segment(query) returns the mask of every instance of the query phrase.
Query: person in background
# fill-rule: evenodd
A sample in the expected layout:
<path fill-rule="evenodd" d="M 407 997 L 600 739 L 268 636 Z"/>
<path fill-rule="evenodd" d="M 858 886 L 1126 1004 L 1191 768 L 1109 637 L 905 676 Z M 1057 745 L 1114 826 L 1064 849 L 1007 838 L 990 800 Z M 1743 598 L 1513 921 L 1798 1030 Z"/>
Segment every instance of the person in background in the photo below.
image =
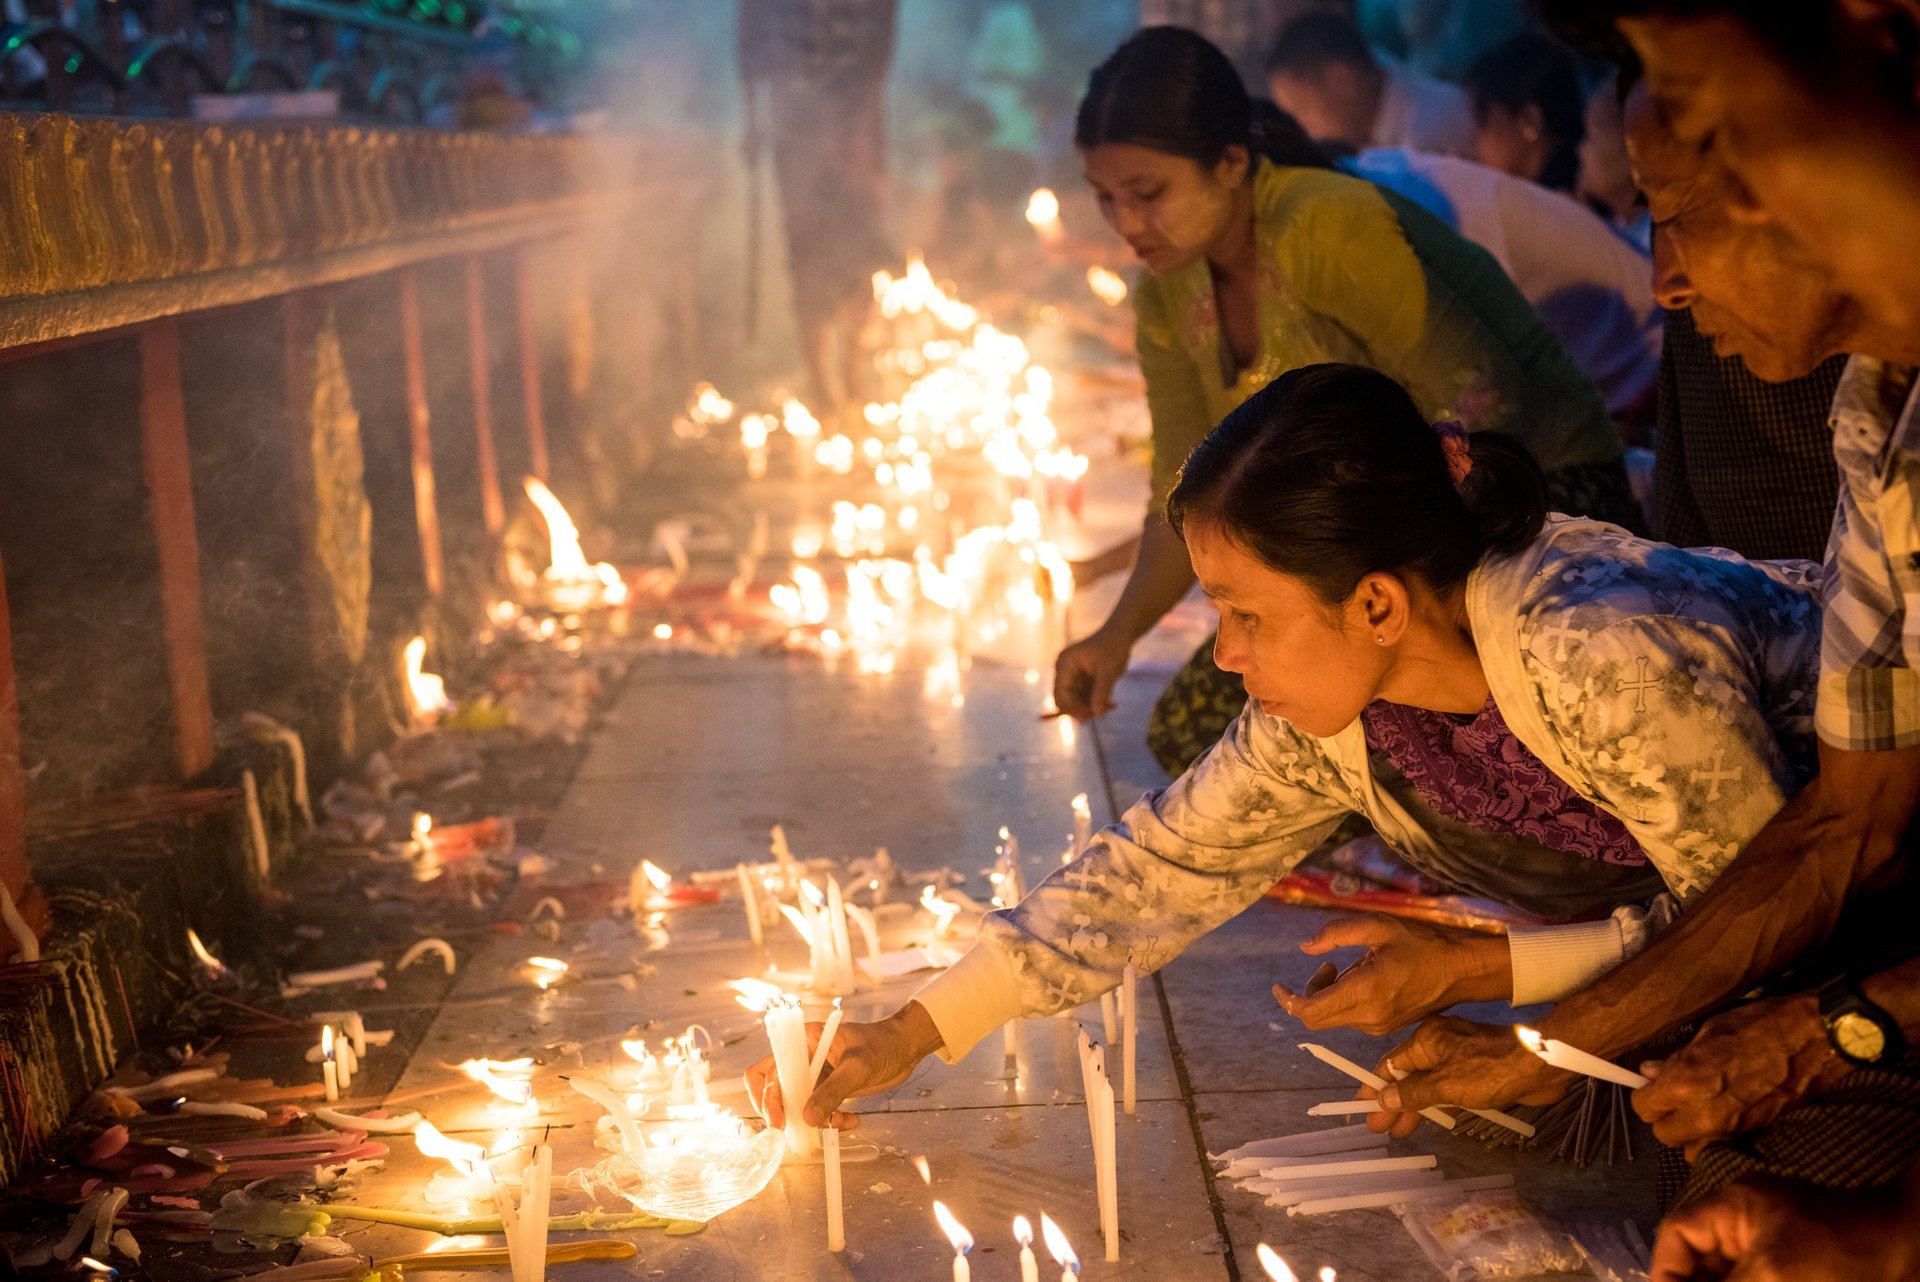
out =
<path fill-rule="evenodd" d="M 1524 32 L 1491 50 L 1473 63 L 1464 80 L 1475 123 L 1474 157 L 1482 164 L 1561 192 L 1574 190 L 1580 169 L 1580 147 L 1585 133 L 1585 101 L 1573 56 L 1563 44 L 1540 33 Z"/>
<path fill-rule="evenodd" d="M 1588 95 L 1579 154 L 1579 175 L 1573 194 L 1606 220 L 1616 231 L 1643 252 L 1651 252 L 1650 224 L 1633 175 L 1626 147 L 1619 74 L 1609 72 Z"/>
<path fill-rule="evenodd" d="M 1667 1217 L 1656 1243 L 1650 1270 L 1651 1282 L 1904 1282 L 1920 1277 L 1920 1165 L 1915 1165 L 1895 1189 L 1835 1194 L 1783 1182 L 1743 1182 Z"/>
<path fill-rule="evenodd" d="M 1455 231 L 1490 252 L 1588 378 L 1603 392 L 1609 410 L 1627 437 L 1651 418 L 1660 367 L 1662 315 L 1654 301 L 1648 257 L 1617 235 L 1602 218 L 1573 198 L 1479 163 L 1400 149 L 1373 149 L 1341 161 L 1342 168 L 1416 202 Z"/>
<path fill-rule="evenodd" d="M 1135 643 L 1194 585 L 1192 565 L 1159 511 L 1188 453 L 1227 412 L 1289 368 L 1331 359 L 1375 367 L 1408 388 L 1427 415 L 1516 434 L 1545 468 L 1557 511 L 1635 521 L 1620 442 L 1599 394 L 1490 256 L 1399 196 L 1330 169 L 1322 155 L 1256 130 L 1252 105 L 1225 55 L 1199 36 L 1179 28 L 1153 28 L 1133 36 L 1093 73 L 1078 119 L 1076 141 L 1102 213 L 1147 268 L 1134 293 L 1138 352 L 1152 420 L 1153 498 L 1128 584 L 1102 627 L 1061 652 L 1053 690 L 1059 708 L 1082 720 L 1106 713 Z M 1170 774 L 1177 774 L 1216 740 L 1245 702 L 1244 690 L 1201 649 L 1168 687 L 1152 717 L 1148 743 Z"/>
<path fill-rule="evenodd" d="M 1311 13 L 1297 19 L 1280 34 L 1267 63 L 1267 84 L 1274 101 L 1297 120 L 1315 140 L 1344 152 L 1372 147 L 1405 147 L 1427 152 L 1464 156 L 1473 155 L 1475 130 L 1470 102 L 1463 90 L 1378 57 L 1351 20 L 1333 13 Z"/>

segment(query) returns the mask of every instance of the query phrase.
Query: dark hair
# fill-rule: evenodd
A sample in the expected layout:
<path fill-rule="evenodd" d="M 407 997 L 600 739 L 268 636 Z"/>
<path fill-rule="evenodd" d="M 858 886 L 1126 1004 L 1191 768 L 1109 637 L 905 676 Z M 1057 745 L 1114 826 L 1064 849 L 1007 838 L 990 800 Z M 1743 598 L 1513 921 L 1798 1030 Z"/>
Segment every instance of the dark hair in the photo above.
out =
<path fill-rule="evenodd" d="M 1359 28 L 1350 18 L 1337 13 L 1318 11 L 1302 15 L 1284 27 L 1267 56 L 1267 73 L 1314 77 L 1331 64 L 1367 68 L 1377 68 L 1378 61 Z"/>
<path fill-rule="evenodd" d="M 1533 8 L 1545 24 L 1573 46 L 1616 62 L 1630 46 L 1616 26 L 1620 18 L 1659 17 L 1681 21 L 1727 16 L 1743 23 L 1790 65 L 1806 70 L 1815 68 L 1832 55 L 1842 18 L 1841 6 L 1816 0 L 1534 0 Z"/>
<path fill-rule="evenodd" d="M 1490 105 L 1516 116 L 1529 106 L 1537 108 L 1551 150 L 1539 180 L 1546 187 L 1567 191 L 1575 185 L 1578 169 L 1578 147 L 1585 134 L 1585 97 L 1581 88 L 1578 68 L 1570 51 L 1559 41 L 1538 33 L 1524 31 L 1482 55 L 1465 74 L 1464 86 L 1472 98 L 1476 115 L 1482 115 Z"/>
<path fill-rule="evenodd" d="M 1317 364 L 1286 372 L 1233 411 L 1193 450 L 1167 503 L 1167 519 L 1181 534 L 1193 520 L 1216 521 L 1232 540 L 1270 568 L 1304 581 L 1328 605 L 1347 601 L 1365 575 L 1377 572 L 1412 573 L 1437 591 L 1455 587 L 1487 554 L 1518 552 L 1539 536 L 1547 513 L 1546 483 L 1537 464 L 1518 441 L 1493 432 L 1471 436 L 1472 470 L 1460 488 L 1452 483 L 1440 437 L 1399 384 L 1376 370 L 1349 364 Z"/>
<path fill-rule="evenodd" d="M 1121 44 L 1092 74 L 1077 113 L 1074 141 L 1082 149 L 1110 143 L 1131 144 L 1192 160 L 1209 169 L 1220 162 L 1229 147 L 1240 146 L 1281 166 L 1329 167 L 1328 159 L 1310 144 L 1298 124 L 1275 108 L 1257 110 L 1227 55 L 1203 37 L 1185 28 L 1163 26 L 1143 29 Z"/>

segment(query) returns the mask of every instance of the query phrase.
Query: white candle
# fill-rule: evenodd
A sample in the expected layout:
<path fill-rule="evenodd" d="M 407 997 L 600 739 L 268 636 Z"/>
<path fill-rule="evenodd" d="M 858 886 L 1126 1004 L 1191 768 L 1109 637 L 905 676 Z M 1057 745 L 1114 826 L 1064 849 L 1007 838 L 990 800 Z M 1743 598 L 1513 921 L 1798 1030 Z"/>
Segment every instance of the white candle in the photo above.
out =
<path fill-rule="evenodd" d="M 738 863 L 736 869 L 746 918 L 752 943 L 757 947 L 765 946 L 759 900 L 754 883 L 754 876 L 750 874 L 745 863 Z"/>
<path fill-rule="evenodd" d="M 636 1158 L 645 1151 L 645 1142 L 630 1111 L 618 1093 L 601 1082 L 590 1078 L 572 1076 L 563 1078 L 576 1092 L 602 1106 L 613 1118 L 630 1155 Z"/>
<path fill-rule="evenodd" d="M 1315 1180 L 1339 1176 L 1432 1169 L 1437 1166 L 1437 1156 L 1430 1154 L 1403 1157 L 1365 1158 L 1295 1165 L 1280 1165 L 1265 1169 L 1261 1178 L 1274 1181 Z"/>
<path fill-rule="evenodd" d="M 336 1035 L 335 1049 L 340 1089 L 345 1092 L 350 1089 L 358 1064 L 351 1041 L 342 1033 Z"/>
<path fill-rule="evenodd" d="M 1287 1208 L 1290 1217 L 1394 1205 L 1398 1203 L 1455 1195 L 1462 1193 L 1510 1188 L 1515 1184 L 1513 1174 L 1503 1174 L 1494 1176 L 1443 1181 L 1436 1184 L 1427 1184 L 1299 1203 Z"/>
<path fill-rule="evenodd" d="M 1622 1085 L 1636 1090 L 1649 1084 L 1650 1079 L 1580 1049 L 1544 1037 L 1534 1029 L 1516 1026 L 1516 1034 L 1522 1045 L 1551 1066 Z"/>
<path fill-rule="evenodd" d="M 1038 1282 L 1039 1277 L 1037 1261 L 1032 1249 L 1033 1237 L 1031 1224 L 1025 1216 L 1015 1216 L 1013 1223 L 1013 1232 L 1020 1245 L 1020 1258 L 1021 1282 Z"/>
<path fill-rule="evenodd" d="M 815 1130 L 805 1125 L 800 1114 L 811 1093 L 804 1014 L 798 1002 L 790 996 L 782 996 L 770 1004 L 765 1016 L 764 1023 L 776 1062 L 776 1074 L 785 1104 L 786 1132 L 789 1157 L 803 1157 L 812 1153 L 818 1138 Z"/>
<path fill-rule="evenodd" d="M 1073 814 L 1072 851 L 1073 856 L 1077 857 L 1085 851 L 1091 842 L 1092 836 L 1091 814 L 1087 793 L 1082 793 L 1073 798 L 1072 805 Z"/>
<path fill-rule="evenodd" d="M 844 1009 L 836 1002 L 823 1026 L 819 1040 L 809 1061 L 807 1078 L 809 1085 L 809 1094 L 818 1084 L 833 1041 L 844 1015 Z"/>
<path fill-rule="evenodd" d="M 1114 992 L 1110 990 L 1100 996 L 1100 1007 L 1103 1031 L 1103 1041 L 1109 1045 L 1114 1044 L 1117 1040 L 1116 1028 L 1117 1022 L 1116 1001 Z"/>
<path fill-rule="evenodd" d="M 1309 1043 L 1301 1043 L 1299 1047 L 1330 1066 L 1356 1080 L 1377 1090 L 1384 1089 L 1387 1084 L 1384 1079 L 1325 1047 Z M 1420 1115 L 1448 1130 L 1453 1130 L 1456 1124 L 1455 1119 L 1437 1108 L 1420 1109 Z"/>
<path fill-rule="evenodd" d="M 1123 1071 L 1124 1111 L 1129 1117 L 1136 1114 L 1137 1088 L 1138 972 L 1131 964 L 1124 969 L 1121 1009 L 1123 1024 Z"/>
<path fill-rule="evenodd" d="M 861 906 L 849 903 L 845 905 L 845 913 L 861 933 L 873 981 L 877 984 L 881 979 L 881 947 L 876 916 L 872 912 Z"/>
<path fill-rule="evenodd" d="M 325 1092 L 325 1099 L 329 1102 L 336 1102 L 339 1098 L 338 1066 L 334 1054 L 334 1039 L 332 1026 L 328 1025 L 323 1028 L 321 1040 L 323 1077 Z"/>
<path fill-rule="evenodd" d="M 829 938 L 832 944 L 837 992 L 848 995 L 855 990 L 855 972 L 843 895 L 837 879 L 829 877 L 827 881 L 827 917 L 830 928 Z"/>
<path fill-rule="evenodd" d="M 827 1204 L 827 1238 L 829 1252 L 841 1252 L 845 1247 L 844 1211 L 841 1166 L 840 1131 L 830 1125 L 821 1132 L 824 1158 L 824 1170 Z"/>
<path fill-rule="evenodd" d="M 955 1252 L 953 1275 L 954 1282 L 970 1282 L 970 1272 L 966 1256 L 973 1244 L 972 1235 L 953 1215 L 943 1202 L 936 1200 L 933 1205 L 936 1218 L 952 1244 Z"/>
<path fill-rule="evenodd" d="M 1104 1140 L 1104 1160 L 1106 1199 L 1102 1222 L 1105 1239 L 1105 1254 L 1107 1262 L 1117 1262 L 1120 1258 L 1114 1089 L 1102 1071 L 1100 1084 L 1101 1096 L 1100 1115 Z"/>

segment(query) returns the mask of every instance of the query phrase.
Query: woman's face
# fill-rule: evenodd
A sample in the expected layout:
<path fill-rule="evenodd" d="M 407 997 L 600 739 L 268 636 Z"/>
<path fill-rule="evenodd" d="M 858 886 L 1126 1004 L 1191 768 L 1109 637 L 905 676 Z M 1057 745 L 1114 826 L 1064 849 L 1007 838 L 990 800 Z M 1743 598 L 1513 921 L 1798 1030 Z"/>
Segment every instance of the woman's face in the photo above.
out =
<path fill-rule="evenodd" d="M 1266 567 L 1211 521 L 1195 520 L 1184 527 L 1186 544 L 1200 584 L 1220 614 L 1214 659 L 1221 669 L 1242 675 L 1248 694 L 1267 712 L 1316 737 L 1330 737 L 1347 728 L 1378 695 L 1391 664 L 1390 648 L 1374 641 L 1379 630 L 1369 615 L 1378 611 L 1379 600 L 1369 601 L 1365 587 L 1349 602 L 1330 608 L 1304 582 Z"/>
<path fill-rule="evenodd" d="M 1218 164 L 1209 169 L 1192 160 L 1133 144 L 1107 143 L 1082 150 L 1083 168 L 1106 222 L 1126 241 L 1149 271 L 1159 276 L 1191 263 L 1225 239 L 1232 222 L 1235 193 L 1247 177 L 1250 161 L 1245 148 L 1232 147 Z"/>
<path fill-rule="evenodd" d="M 1532 181 L 1539 179 L 1544 163 L 1543 134 L 1538 107 L 1529 106 L 1515 113 L 1496 103 L 1488 102 L 1476 106 L 1475 156 L 1480 164 Z"/>

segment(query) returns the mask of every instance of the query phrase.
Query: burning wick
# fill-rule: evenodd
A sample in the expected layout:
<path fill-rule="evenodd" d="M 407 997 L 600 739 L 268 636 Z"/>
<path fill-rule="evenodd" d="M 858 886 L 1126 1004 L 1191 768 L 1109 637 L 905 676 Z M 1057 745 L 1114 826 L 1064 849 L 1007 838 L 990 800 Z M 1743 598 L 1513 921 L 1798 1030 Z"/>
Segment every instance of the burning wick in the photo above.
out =
<path fill-rule="evenodd" d="M 333 1026 L 329 1024 L 324 1027 L 321 1037 L 322 1062 L 325 1097 L 328 1102 L 337 1102 L 339 1098 L 339 1069 L 335 1055 Z"/>
<path fill-rule="evenodd" d="M 954 1282 L 970 1282 L 970 1270 L 966 1256 L 973 1246 L 973 1237 L 941 1201 L 936 1200 L 933 1204 L 935 1216 L 952 1245 L 955 1252 L 953 1271 Z"/>
<path fill-rule="evenodd" d="M 1074 1282 L 1080 1275 L 1080 1263 L 1064 1232 L 1049 1216 L 1043 1214 L 1041 1223 L 1043 1236 L 1048 1250 L 1054 1261 L 1062 1269 L 1061 1282 Z"/>
<path fill-rule="evenodd" d="M 537 956 L 528 958 L 528 965 L 534 971 L 533 980 L 543 992 L 564 978 L 570 969 L 568 963 L 558 959 Z"/>
<path fill-rule="evenodd" d="M 1031 194 L 1026 212 L 1026 219 L 1038 234 L 1042 242 L 1049 245 L 1058 244 L 1064 237 L 1064 229 L 1061 222 L 1061 205 L 1056 195 L 1050 188 L 1040 187 Z"/>
<path fill-rule="evenodd" d="M 1649 1084 L 1650 1079 L 1587 1052 L 1547 1038 L 1532 1028 L 1517 1025 L 1515 1035 L 1525 1048 L 1553 1067 L 1638 1089 Z"/>
<path fill-rule="evenodd" d="M 189 928 L 186 933 L 189 947 L 204 976 L 210 981 L 218 981 L 227 977 L 230 973 L 227 967 L 205 947 L 195 930 Z"/>
<path fill-rule="evenodd" d="M 1256 1256 L 1271 1282 L 1298 1282 L 1297 1276 L 1290 1266 L 1270 1247 L 1263 1242 L 1257 1245 Z"/>
<path fill-rule="evenodd" d="M 446 694 L 443 677 L 423 671 L 426 643 L 424 636 L 415 636 L 405 648 L 406 675 L 414 719 L 421 723 L 430 724 L 451 709 L 452 705 Z"/>
<path fill-rule="evenodd" d="M 1031 1223 L 1024 1215 L 1017 1215 L 1013 1221 L 1013 1233 L 1020 1246 L 1019 1260 L 1021 1273 L 1021 1282 L 1038 1282 L 1038 1265 L 1032 1249 L 1034 1238 Z"/>
<path fill-rule="evenodd" d="M 931 1175 L 930 1168 L 927 1158 L 923 1155 L 919 1155 L 912 1158 L 912 1163 L 924 1184 L 931 1187 Z"/>

